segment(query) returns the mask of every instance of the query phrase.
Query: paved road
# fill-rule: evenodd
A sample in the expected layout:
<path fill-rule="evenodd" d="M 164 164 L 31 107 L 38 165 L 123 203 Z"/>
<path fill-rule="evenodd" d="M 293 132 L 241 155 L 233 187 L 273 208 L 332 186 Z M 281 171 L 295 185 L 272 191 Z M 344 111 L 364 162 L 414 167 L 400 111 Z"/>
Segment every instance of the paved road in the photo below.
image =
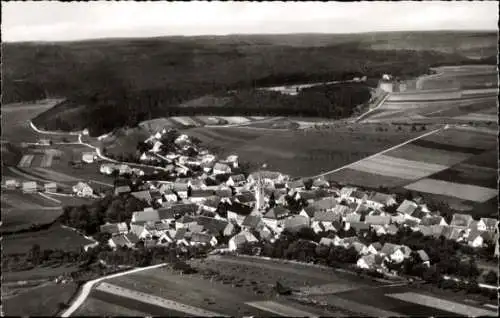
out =
<path fill-rule="evenodd" d="M 68 317 L 72 315 L 76 309 L 80 307 L 87 298 L 93 286 L 97 283 L 103 280 L 107 279 L 121 276 L 142 271 L 155 268 L 157 268 L 167 265 L 164 263 L 159 264 L 147 267 L 133 269 L 128 271 L 123 272 L 102 277 L 88 282 L 84 284 L 79 293 L 77 297 L 72 303 L 69 308 L 62 313 L 61 317 Z"/>

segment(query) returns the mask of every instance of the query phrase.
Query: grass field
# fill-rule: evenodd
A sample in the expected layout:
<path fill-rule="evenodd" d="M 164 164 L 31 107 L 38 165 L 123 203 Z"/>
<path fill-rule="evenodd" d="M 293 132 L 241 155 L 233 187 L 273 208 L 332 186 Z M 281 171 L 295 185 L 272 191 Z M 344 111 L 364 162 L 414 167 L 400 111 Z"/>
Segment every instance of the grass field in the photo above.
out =
<path fill-rule="evenodd" d="M 36 288 L 11 298 L 5 299 L 2 300 L 3 310 L 4 314 L 8 316 L 54 316 L 60 311 L 59 304 L 68 302 L 76 291 L 77 289 L 77 285 L 73 283 L 63 284 L 63 285 L 52 283 L 38 288 Z"/>
<path fill-rule="evenodd" d="M 62 213 L 62 209 L 57 207 L 53 209 L 47 209 L 33 208 L 25 209 L 19 208 L 15 206 L 11 206 L 4 208 L 2 205 L 2 210 L 1 214 L 2 218 L 2 231 L 15 231 L 23 229 L 28 228 L 32 225 L 42 224 L 46 224 L 51 222 L 58 218 Z"/>
<path fill-rule="evenodd" d="M 340 167 L 405 141 L 410 138 L 419 134 L 421 132 L 398 131 L 390 125 L 387 131 L 377 131 L 378 125 L 353 125 L 350 129 L 346 127 L 336 127 L 295 131 L 254 130 L 241 128 L 194 128 L 185 132 L 202 140 L 205 145 L 216 150 L 223 155 L 237 153 L 243 161 L 247 161 L 255 165 L 267 163 L 269 169 L 273 169 L 296 176 L 309 176 Z"/>
<path fill-rule="evenodd" d="M 129 308 L 115 304 L 111 301 L 107 301 L 101 300 L 97 297 L 106 297 L 95 293 L 91 297 L 87 298 L 83 305 L 75 312 L 75 316 L 106 316 L 110 317 L 119 316 L 138 316 L 142 317 L 147 316 L 147 312 L 141 312 L 141 311 Z"/>
<path fill-rule="evenodd" d="M 53 249 L 74 250 L 79 251 L 81 247 L 92 242 L 72 230 L 63 228 L 59 225 L 56 224 L 46 230 L 42 230 L 35 232 L 31 232 L 8 235 L 3 237 L 2 247 L 5 254 L 20 252 L 19 253 L 27 252 L 34 244 L 39 244 L 42 250 L 45 249 Z"/>

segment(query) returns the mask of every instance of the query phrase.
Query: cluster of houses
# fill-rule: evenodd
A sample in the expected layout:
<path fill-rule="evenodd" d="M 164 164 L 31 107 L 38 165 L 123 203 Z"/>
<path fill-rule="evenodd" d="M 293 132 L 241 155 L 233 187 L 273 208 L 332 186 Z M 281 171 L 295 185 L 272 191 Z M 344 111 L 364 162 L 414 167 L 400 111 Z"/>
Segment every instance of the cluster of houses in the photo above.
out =
<path fill-rule="evenodd" d="M 333 187 L 323 178 L 314 179 L 307 187 L 303 179 L 293 180 L 289 176 L 273 171 L 257 171 L 247 176 L 233 172 L 238 166 L 238 156 L 230 156 L 221 161 L 205 150 L 198 149 L 185 134 L 174 139 L 178 150 L 165 153 L 161 143 L 162 138 L 167 131 L 163 130 L 145 141 L 152 148 L 140 156 L 144 160 L 164 160 L 177 178 L 175 182 L 147 181 L 143 190 L 134 192 L 127 186 L 115 187 L 115 195 L 127 193 L 147 202 L 150 207 L 134 212 L 130 223 L 106 224 L 101 227 L 101 231 L 112 234 L 108 244 L 113 247 L 124 246 L 134 247 L 141 240 L 147 246 L 167 244 L 194 245 L 208 245 L 233 251 L 237 250 L 246 244 L 267 241 L 273 243 L 284 231 L 297 232 L 304 228 L 310 228 L 316 233 L 334 233 L 343 230 L 353 229 L 356 235 L 342 239 L 335 235 L 322 238 L 319 244 L 353 248 L 360 254 L 357 264 L 360 268 L 385 269 L 387 261 L 398 263 L 416 253 L 424 264 L 429 264 L 429 256 L 422 250 L 413 252 L 408 246 L 376 243 L 366 246 L 358 239 L 370 231 L 378 236 L 397 233 L 399 229 L 406 228 L 421 232 L 424 236 L 443 237 L 477 248 L 489 244 L 496 244 L 495 252 L 498 256 L 498 219 L 485 218 L 475 221 L 471 215 L 455 214 L 449 225 L 438 211 L 430 211 L 422 198 L 397 202 L 395 195 L 376 192 L 368 192 L 356 187 L 347 186 L 340 188 Z M 187 170 L 198 171 L 189 178 L 183 175 Z M 229 243 L 221 247 L 221 239 Z M 299 209 L 293 204 L 301 202 Z M 220 182 L 219 175 L 226 176 Z"/>
<path fill-rule="evenodd" d="M 40 184 L 35 181 L 29 181 L 21 182 L 15 179 L 7 179 L 5 182 L 5 188 L 9 190 L 13 190 L 20 189 L 25 193 L 34 193 L 42 191 L 49 193 L 54 193 L 58 191 L 58 187 L 57 183 L 53 182 L 43 183 L 45 184 Z"/>

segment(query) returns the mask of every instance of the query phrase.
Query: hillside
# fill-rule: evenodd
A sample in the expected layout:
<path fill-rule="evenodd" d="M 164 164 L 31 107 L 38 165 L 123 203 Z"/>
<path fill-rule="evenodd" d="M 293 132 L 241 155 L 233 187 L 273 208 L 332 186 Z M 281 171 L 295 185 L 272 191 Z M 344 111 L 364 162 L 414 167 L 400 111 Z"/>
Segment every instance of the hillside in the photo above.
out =
<path fill-rule="evenodd" d="M 68 104 L 49 111 L 50 115 L 38 119 L 38 125 L 48 127 L 44 120 L 57 114 L 61 126 L 64 122 L 72 126 L 90 125 L 90 130 L 97 134 L 126 125 L 134 125 L 140 121 L 168 114 L 168 109 L 208 94 L 223 94 L 229 90 L 246 89 L 255 87 L 332 80 L 340 80 L 363 74 L 371 78 L 379 78 L 384 72 L 404 77 L 426 73 L 431 65 L 471 63 L 478 59 L 492 57 L 496 51 L 496 33 L 465 33 L 435 32 L 403 33 L 399 32 L 344 35 L 309 34 L 287 35 L 237 35 L 214 37 L 171 37 L 140 39 L 115 39 L 73 42 L 49 43 L 13 43 L 3 44 L 3 102 L 37 99 L 42 95 L 68 97 Z M 106 118 L 98 123 L 80 123 L 89 115 Z"/>

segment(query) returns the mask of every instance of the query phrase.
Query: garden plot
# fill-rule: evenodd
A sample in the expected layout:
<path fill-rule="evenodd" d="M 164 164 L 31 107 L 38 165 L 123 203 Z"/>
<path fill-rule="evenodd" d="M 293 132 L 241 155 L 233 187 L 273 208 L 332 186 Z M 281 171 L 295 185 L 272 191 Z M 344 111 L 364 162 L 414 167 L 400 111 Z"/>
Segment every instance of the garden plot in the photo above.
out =
<path fill-rule="evenodd" d="M 351 169 L 364 172 L 378 174 L 386 176 L 399 178 L 403 179 L 414 180 L 425 177 L 434 173 L 448 168 L 448 166 L 436 164 L 397 158 L 384 155 L 379 155 L 353 164 L 348 167 Z"/>
<path fill-rule="evenodd" d="M 31 164 L 35 156 L 36 155 L 30 154 L 26 155 L 23 155 L 23 156 L 20 161 L 18 165 L 20 167 L 26 168 L 31 166 Z"/>
<path fill-rule="evenodd" d="M 450 166 L 456 164 L 465 160 L 473 156 L 472 154 L 466 153 L 455 152 L 432 148 L 428 148 L 416 145 L 410 143 L 408 144 L 385 153 L 385 155 L 392 157 L 403 159 L 416 161 L 421 162 L 432 163 L 446 166 Z"/>
<path fill-rule="evenodd" d="M 466 184 L 455 183 L 446 181 L 430 179 L 423 179 L 403 187 L 406 189 L 420 192 L 429 193 L 458 198 L 465 200 L 482 203 L 487 201 L 497 196 L 499 190 Z"/>
<path fill-rule="evenodd" d="M 1 217 L 2 215 L 2 231 L 15 231 L 24 229 L 28 228 L 33 225 L 46 224 L 52 222 L 59 217 L 62 213 L 62 209 L 59 207 L 47 207 L 37 208 L 31 207 L 27 209 L 14 207 L 15 208 L 2 208 Z"/>
<path fill-rule="evenodd" d="M 498 116 L 494 114 L 473 113 L 469 113 L 469 114 L 453 117 L 455 119 L 469 121 L 480 121 L 493 122 L 497 122 L 498 118 Z"/>
<path fill-rule="evenodd" d="M 171 117 L 170 119 L 175 122 L 176 122 L 183 126 L 198 126 L 200 125 L 191 118 L 192 117 L 186 116 L 177 116 L 175 117 Z"/>
<path fill-rule="evenodd" d="M 230 124 L 242 124 L 250 122 L 251 121 L 247 118 L 239 116 L 233 116 L 229 117 L 220 117 L 225 120 Z"/>
<path fill-rule="evenodd" d="M 497 148 L 495 149 L 490 151 L 484 152 L 482 154 L 474 156 L 470 158 L 462 163 L 467 164 L 496 169 L 494 170 L 498 169 L 498 162 L 499 164 Z"/>
<path fill-rule="evenodd" d="M 93 297 L 88 297 L 85 301 L 83 305 L 75 311 L 74 316 L 80 317 L 87 316 L 94 316 L 96 317 L 101 316 L 105 317 L 128 316 L 147 317 L 147 312 L 143 312 L 136 309 L 130 309 L 126 307 L 102 300 L 96 298 L 92 296 Z"/>

